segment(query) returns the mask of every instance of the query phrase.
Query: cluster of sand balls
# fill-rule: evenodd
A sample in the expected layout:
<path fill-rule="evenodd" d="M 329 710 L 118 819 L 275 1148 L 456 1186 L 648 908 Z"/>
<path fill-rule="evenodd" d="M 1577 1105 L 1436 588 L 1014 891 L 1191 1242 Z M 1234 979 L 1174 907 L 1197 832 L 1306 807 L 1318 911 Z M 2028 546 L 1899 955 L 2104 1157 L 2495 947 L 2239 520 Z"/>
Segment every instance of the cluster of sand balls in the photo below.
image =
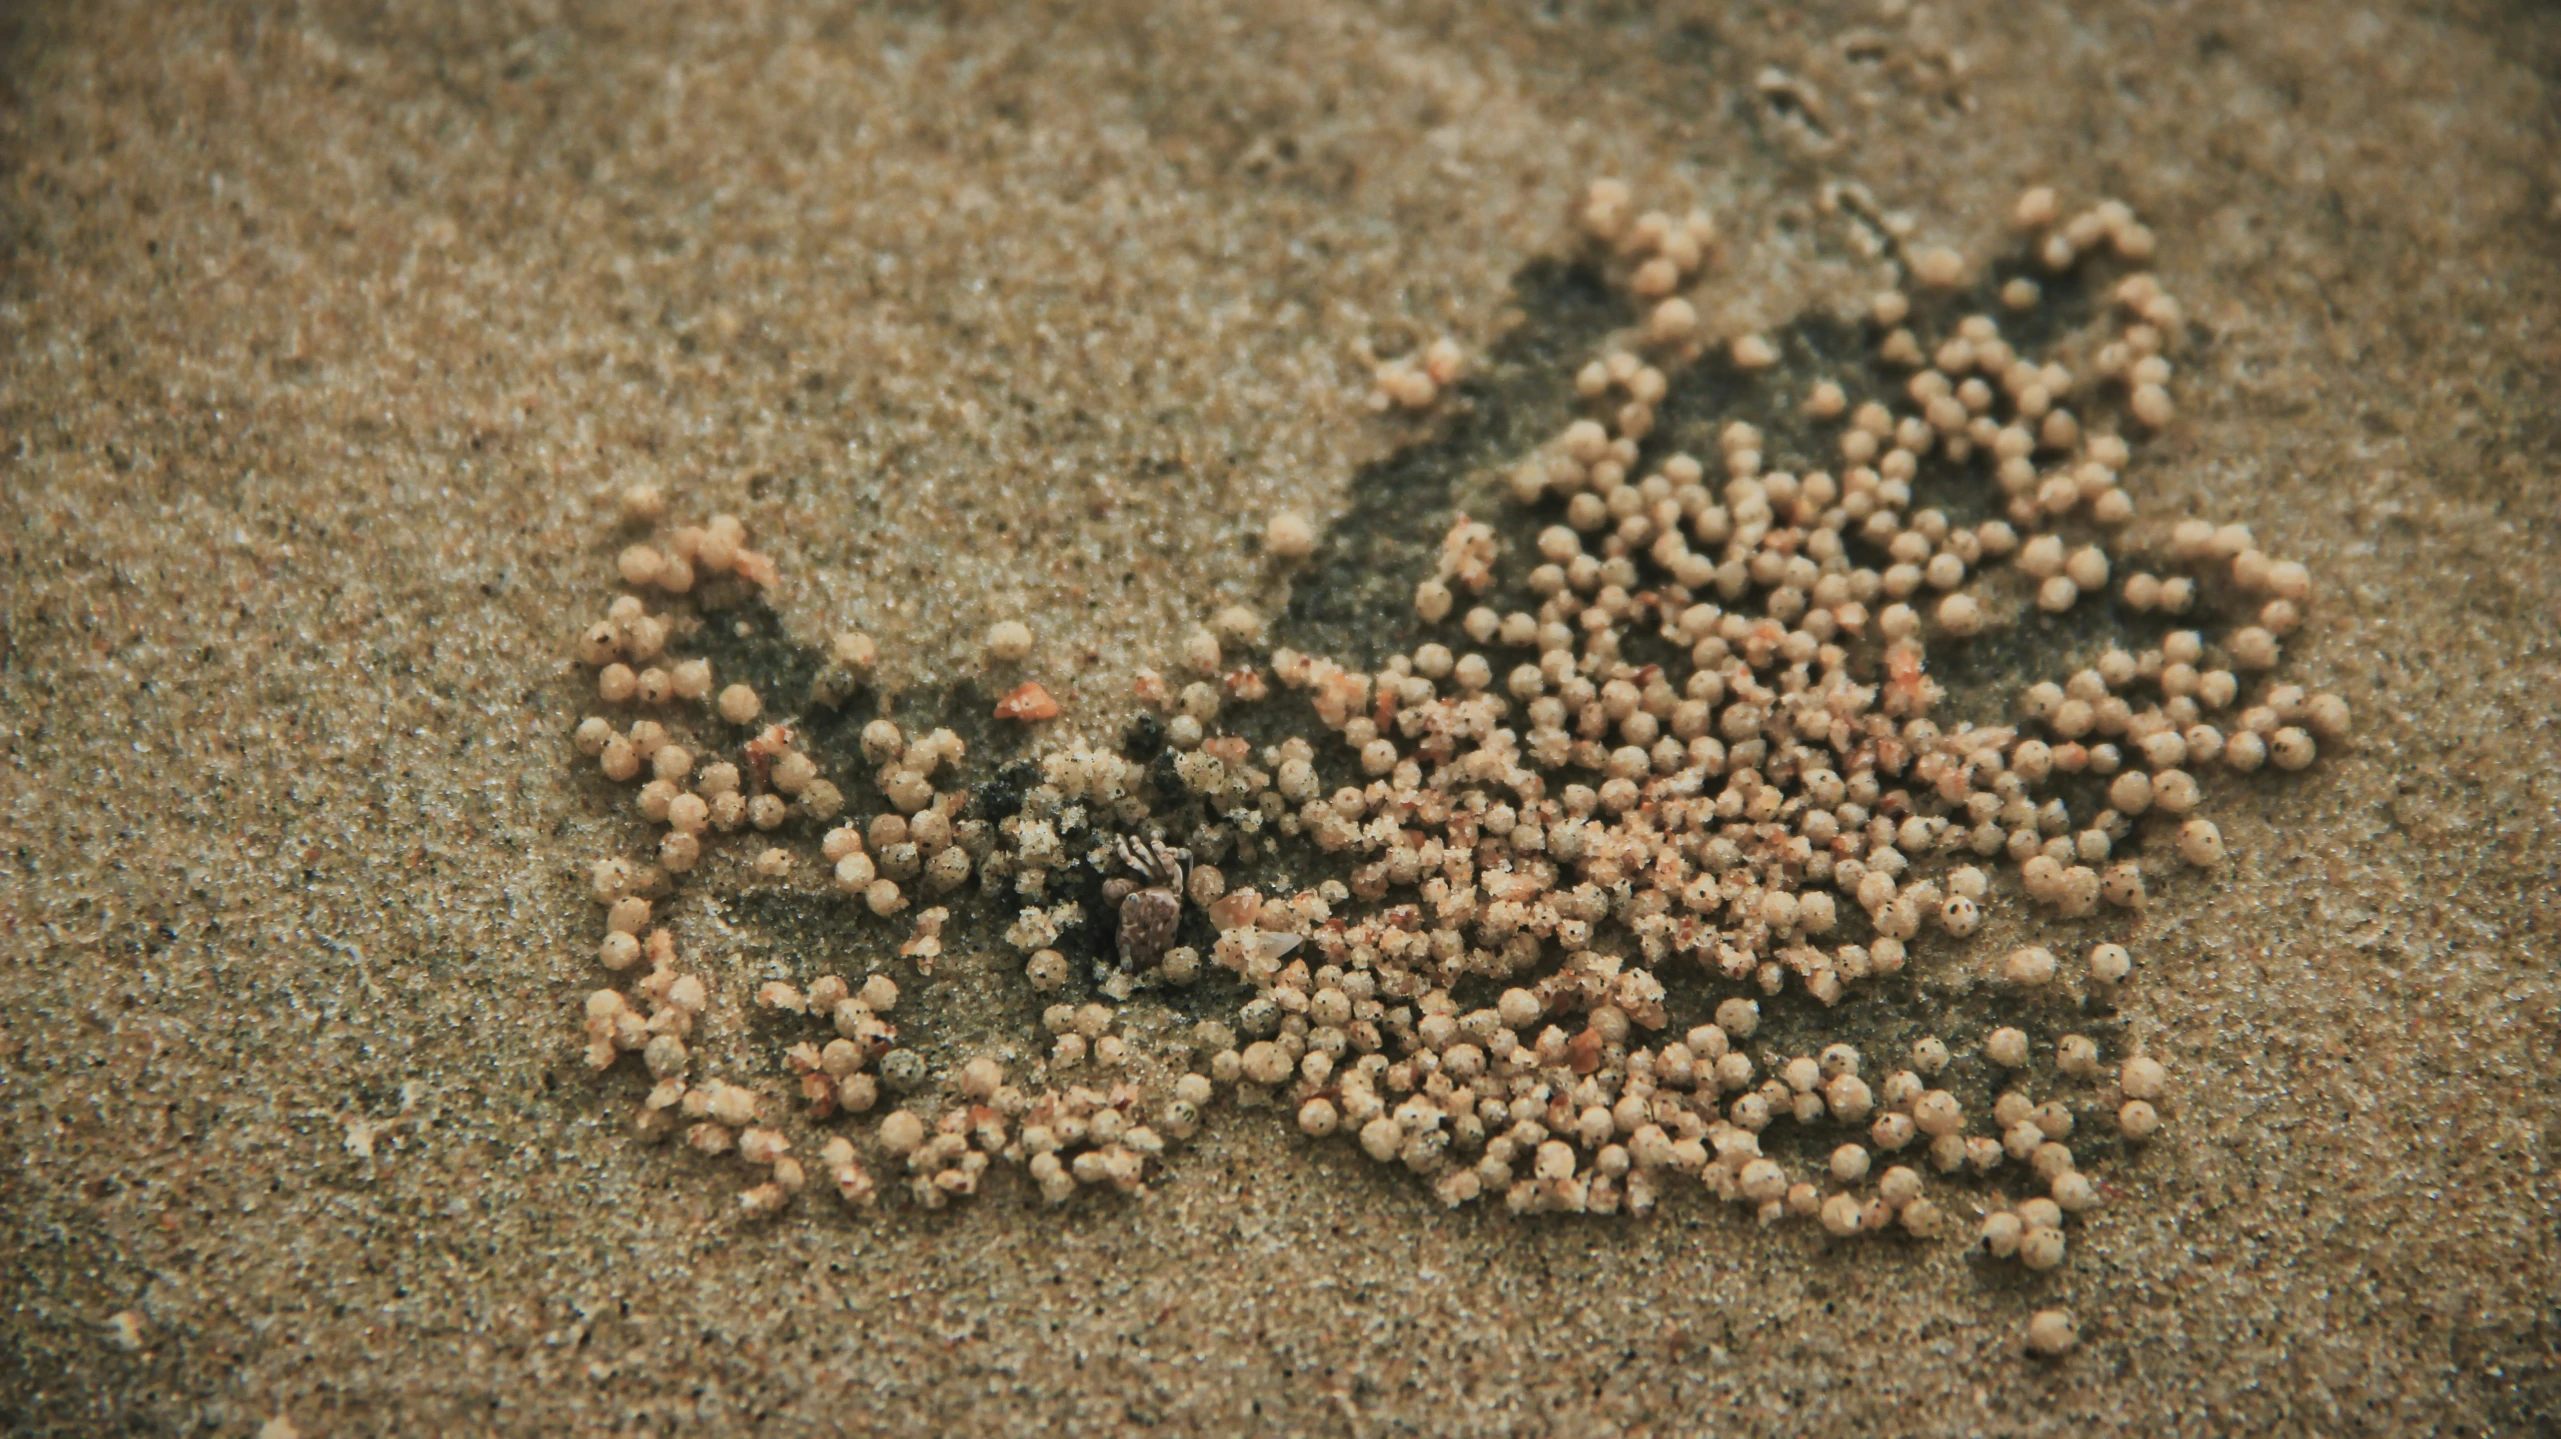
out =
<path fill-rule="evenodd" d="M 1259 617 L 1232 607 L 1177 645 L 1178 673 L 1143 677 L 1163 756 L 1057 742 L 1017 811 L 990 823 L 955 782 L 960 742 L 875 721 L 861 739 L 881 808 L 864 824 L 836 823 L 847 796 L 745 690 L 666 654 L 686 625 L 625 594 L 580 642 L 604 703 L 638 717 L 582 722 L 577 741 L 663 830 L 654 863 L 599 862 L 608 971 L 652 961 L 636 992 L 599 990 L 586 1007 L 594 1062 L 637 1050 L 655 1080 L 643 1124 L 765 1170 L 746 1203 L 770 1210 L 801 1184 L 772 1092 L 692 1073 L 683 1043 L 705 1000 L 649 908 L 715 837 L 749 828 L 814 834 L 835 883 L 881 917 L 976 881 L 1039 992 L 1075 984 L 1060 937 L 1111 920 L 1059 892 L 1077 867 L 1123 880 L 1120 836 L 1162 837 L 1191 851 L 1180 897 L 1213 921 L 1211 953 L 1179 945 L 1093 977 L 1105 1000 L 1225 971 L 1240 1000 L 1232 1019 L 1128 1035 L 1113 1003 L 1050 1006 L 1047 1051 L 1024 1063 L 977 1055 L 937 1082 L 896 1040 L 887 975 L 766 986 L 763 1002 L 811 1023 L 784 1066 L 807 1125 L 872 1111 L 885 1084 L 913 1095 L 860 1135 L 828 1130 L 819 1159 L 848 1200 L 874 1201 L 865 1147 L 929 1206 L 974 1193 L 991 1165 L 1019 1165 L 1046 1198 L 1136 1186 L 1221 1094 L 1415 1172 L 1451 1205 L 1497 1197 L 1515 1212 L 1642 1213 L 1682 1186 L 1836 1235 L 1946 1233 L 1953 1199 L 1928 1177 L 1973 1174 L 2030 1197 L 1996 1205 L 1975 1232 L 1984 1253 L 2045 1269 L 2063 1261 L 2066 1223 L 2104 1199 L 2071 1146 L 2089 1115 L 2139 1143 L 2175 1108 L 2162 1061 L 2067 1033 L 2041 1055 L 2015 1027 L 1987 1035 L 1978 1057 L 2010 1078 L 1988 1113 L 1972 1113 L 1939 1081 L 1957 1057 L 1934 1036 L 1890 1057 L 1837 1041 L 1794 1055 L 1754 1047 L 1762 1000 L 1796 989 L 1829 1007 L 1928 946 L 2017 995 L 2128 984 L 2136 958 L 2118 942 L 2030 945 L 1978 960 L 1958 945 L 2013 893 L 2058 922 L 2138 909 L 2175 867 L 2221 864 L 2224 840 L 2202 811 L 2213 770 L 2302 769 L 2349 727 L 2341 700 L 2266 679 L 2312 596 L 2306 567 L 2262 552 L 2246 528 L 2191 518 L 2140 568 L 2111 542 L 2135 511 L 2122 481 L 2143 433 L 2170 423 L 2180 306 L 2146 270 L 2154 237 L 2113 202 L 2065 216 L 2050 190 L 2029 191 L 2015 213 L 2031 269 L 2107 286 L 2107 316 L 2081 370 L 2004 340 L 2000 318 L 2044 303 L 2038 279 L 2009 279 L 1990 313 L 1955 313 L 1971 267 L 1945 249 L 1907 254 L 1908 285 L 1867 302 L 1877 363 L 1901 385 L 1857 399 L 1851 377 L 1813 384 L 1801 412 L 1837 432 L 1837 467 L 1780 468 L 1751 422 L 1725 424 L 1710 457 L 1648 449 L 1660 402 L 1705 357 L 1759 370 L 1777 357 L 1763 337 L 1709 338 L 1687 294 L 1713 266 L 1714 222 L 1637 212 L 1625 187 L 1602 181 L 1577 209 L 1584 243 L 1633 301 L 1629 327 L 1568 379 L 1587 411 L 1509 470 L 1514 500 L 1549 519 L 1529 555 L 1507 556 L 1496 527 L 1460 516 L 1414 601 L 1438 637 L 1368 673 L 1282 648 L 1258 665 Z M 2248 610 L 2221 633 L 2183 627 L 2026 690 L 2013 723 L 1938 722 L 1931 658 L 2038 612 L 2065 614 L 2109 591 L 2144 616 Z M 623 551 L 625 582 L 680 597 L 698 582 L 772 583 L 733 519 Z M 1281 687 L 1305 695 L 1320 728 L 1258 748 L 1220 721 Z M 1380 370 L 1386 402 L 1429 405 L 1461 372 L 1454 346 Z M 1914 499 L 1926 463 L 1932 484 L 1983 484 L 1991 517 L 1965 523 Z M 1265 894 L 1222 869 L 1295 856 L 1334 877 Z M 1678 1020 L 1663 979 L 1686 974 L 1724 991 L 1709 1019 Z M 1830 1135 L 1812 1167 L 1763 1149 L 1774 1124 Z M 899 952 L 929 976 L 948 910 L 931 908 Z M 1313 531 L 1294 514 L 1271 525 L 1276 563 L 1308 554 Z M 864 679 L 878 651 L 854 633 L 833 650 L 845 686 Z M 1479 604 L 1520 564 L 1534 609 Z M 989 649 L 1008 663 L 1031 653 L 1029 629 L 1000 623 Z M 768 847 L 756 872 L 786 878 L 792 854 Z"/>
<path fill-rule="evenodd" d="M 1402 356 L 1375 364 L 1373 371 L 1374 386 L 1367 404 L 1376 412 L 1396 408 L 1419 411 L 1430 407 L 1464 374 L 1464 351 L 1453 338 L 1443 335 L 1417 354 Z"/>

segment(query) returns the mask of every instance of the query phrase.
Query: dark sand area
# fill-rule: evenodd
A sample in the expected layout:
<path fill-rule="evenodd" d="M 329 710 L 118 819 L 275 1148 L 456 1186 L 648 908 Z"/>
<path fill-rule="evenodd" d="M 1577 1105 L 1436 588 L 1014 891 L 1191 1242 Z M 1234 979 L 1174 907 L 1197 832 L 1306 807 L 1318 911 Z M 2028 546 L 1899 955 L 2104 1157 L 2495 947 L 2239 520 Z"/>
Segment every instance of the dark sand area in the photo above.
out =
<path fill-rule="evenodd" d="M 21 1434 L 559 1432 L 2016 1433 L 2540 1433 L 2561 1426 L 2561 480 L 2561 11 L 2535 3 L 1243 5 L 87 4 L 0 9 L 0 1427 Z M 1811 334 L 1888 281 L 1858 242 L 1863 209 L 1988 259 L 2025 184 L 2132 204 L 2190 318 L 2175 424 L 2129 470 L 2140 537 L 2191 513 L 2244 522 L 2319 586 L 2288 672 L 2348 698 L 2358 738 L 2303 774 L 2225 777 L 2214 796 L 2232 863 L 2164 885 L 2129 936 L 2145 967 L 2112 1020 L 2173 1064 L 2173 1116 L 2045 1276 L 1968 1257 L 1963 1242 L 1838 1244 L 1685 1194 L 1646 1222 L 1444 1211 L 1425 1186 L 1223 1103 L 1148 1195 L 1047 1209 L 1015 1178 L 950 1211 L 849 1213 L 819 1186 L 775 1221 L 736 1214 L 737 1167 L 629 1137 L 639 1078 L 582 1066 L 576 1013 L 596 974 L 584 866 L 637 836 L 567 739 L 592 694 L 572 641 L 610 597 L 619 488 L 655 481 L 689 517 L 734 510 L 782 565 L 776 622 L 801 646 L 857 623 L 881 640 L 883 704 L 927 725 L 984 709 L 976 639 L 1007 614 L 1040 617 L 1039 672 L 1097 743 L 1120 733 L 1134 676 L 1223 603 L 1292 615 L 1290 580 L 1258 551 L 1275 507 L 1426 545 L 1511 436 L 1565 412 L 1523 367 L 1592 337 L 1554 273 L 1568 199 L 1599 174 L 1721 218 L 1726 253 L 1700 298 L 1710 328 Z M 970 921 L 918 1003 L 937 1054 L 1029 1039 L 1035 1008 L 991 930 Z M 1401 350 L 1446 331 L 1493 358 L 1462 408 L 1424 421 L 1372 417 L 1356 342 Z M 1420 555 L 1340 538 L 1301 577 L 1299 642 L 1358 645 L 1363 575 Z M 691 915 L 753 975 L 819 945 L 876 951 L 905 929 L 760 926 L 740 907 Z M 2052 1363 L 2021 1352 L 2026 1316 L 2059 1304 L 2079 1316 L 2081 1347 Z"/>

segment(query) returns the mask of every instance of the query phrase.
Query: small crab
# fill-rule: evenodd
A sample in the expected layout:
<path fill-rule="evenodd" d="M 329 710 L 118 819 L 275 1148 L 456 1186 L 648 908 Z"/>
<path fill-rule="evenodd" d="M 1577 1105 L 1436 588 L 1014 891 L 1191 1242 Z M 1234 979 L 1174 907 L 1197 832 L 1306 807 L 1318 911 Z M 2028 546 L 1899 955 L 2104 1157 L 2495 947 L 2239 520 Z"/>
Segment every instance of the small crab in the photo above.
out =
<path fill-rule="evenodd" d="M 791 750 L 794 734 L 786 724 L 770 724 L 755 738 L 747 742 L 743 748 L 753 779 L 753 789 L 761 793 L 769 782 L 771 762 Z"/>
<path fill-rule="evenodd" d="M 1141 970 L 1155 967 L 1175 935 L 1182 915 L 1185 868 L 1191 858 L 1188 851 L 1167 846 L 1160 840 L 1141 841 L 1128 835 L 1119 839 L 1115 853 L 1137 878 L 1137 882 L 1118 879 L 1106 883 L 1106 899 L 1117 896 L 1119 907 L 1118 949 L 1123 970 Z"/>

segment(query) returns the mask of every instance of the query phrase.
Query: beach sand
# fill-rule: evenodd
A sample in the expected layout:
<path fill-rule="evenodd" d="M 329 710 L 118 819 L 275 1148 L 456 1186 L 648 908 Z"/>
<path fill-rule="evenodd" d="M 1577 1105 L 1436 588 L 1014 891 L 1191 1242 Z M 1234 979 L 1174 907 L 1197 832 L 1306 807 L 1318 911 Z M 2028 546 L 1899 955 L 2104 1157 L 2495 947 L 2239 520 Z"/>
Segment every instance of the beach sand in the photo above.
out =
<path fill-rule="evenodd" d="M 2561 1061 L 2553 954 L 2561 938 L 2561 484 L 2561 15 L 2536 4 L 1353 6 L 800 7 L 739 3 L 12 7 L 0 45 L 0 1427 L 27 1434 L 701 1431 L 1485 1433 L 2532 1433 L 2561 1424 Z M 580 1064 L 576 1006 L 596 977 L 583 866 L 638 839 L 566 738 L 593 698 L 572 640 L 610 596 L 619 488 L 654 481 L 688 518 L 733 510 L 782 565 L 764 663 L 856 623 L 881 640 L 883 707 L 905 719 L 984 713 L 976 641 L 995 618 L 1034 618 L 1040 676 L 1097 743 L 1119 734 L 1135 677 L 1222 603 L 1254 603 L 1312 645 L 1408 626 L 1406 573 L 1507 442 L 1565 412 L 1549 360 L 1598 333 L 1559 267 L 1568 199 L 1599 174 L 1719 216 L 1726 244 L 1701 306 L 1712 332 L 1803 332 L 1886 282 L 1854 240 L 1862 204 L 1979 258 L 2003 252 L 2010 199 L 2033 182 L 2135 206 L 2190 317 L 2176 421 L 2128 474 L 2144 526 L 2203 512 L 2311 565 L 2319 591 L 2286 673 L 2349 699 L 2358 736 L 2302 775 L 2222 779 L 2211 800 L 2235 859 L 2156 894 L 2118 1023 L 2173 1063 L 2173 1115 L 2047 1276 L 1968 1258 L 1961 1242 L 1837 1244 L 1687 1195 L 1647 1222 L 1444 1211 L 1423 1185 L 1226 1104 L 1145 1196 L 1046 1209 L 1014 1178 L 952 1211 L 851 1213 L 818 1191 L 775 1221 L 736 1215 L 737 1168 L 628 1136 L 639 1080 Z M 911 1002 L 933 1046 L 1030 1041 L 1033 1005 L 989 931 L 973 928 Z M 1448 332 L 1487 360 L 1462 405 L 1421 418 L 1371 416 L 1356 342 L 1394 353 Z M 717 939 L 747 975 L 905 933 L 731 907 Z M 1347 524 L 1293 585 L 1257 543 L 1280 507 Z M 2023 1354 L 2026 1315 L 2067 1306 L 2083 1342 L 2060 1362 Z"/>

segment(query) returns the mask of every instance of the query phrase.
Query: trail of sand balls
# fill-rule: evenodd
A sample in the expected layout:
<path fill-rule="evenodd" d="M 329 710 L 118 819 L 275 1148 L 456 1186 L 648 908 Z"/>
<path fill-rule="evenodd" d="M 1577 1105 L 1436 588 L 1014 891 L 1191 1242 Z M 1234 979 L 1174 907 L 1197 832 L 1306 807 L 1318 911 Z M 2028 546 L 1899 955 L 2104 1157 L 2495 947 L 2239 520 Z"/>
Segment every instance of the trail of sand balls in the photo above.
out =
<path fill-rule="evenodd" d="M 2186 519 L 2166 537 L 2178 573 L 2123 572 L 2108 539 L 2134 512 L 2121 482 L 2141 433 L 2169 424 L 2180 307 L 2142 268 L 2154 238 L 2113 202 L 2066 217 L 2043 188 L 2016 207 L 2030 266 L 2056 278 L 2115 272 L 2085 371 L 2018 353 L 1992 313 L 1953 314 L 1969 265 L 1946 249 L 1907 253 L 1910 287 L 1873 298 L 1875 355 L 1908 382 L 1854 406 L 1842 381 L 1816 383 L 1801 404 L 1838 431 L 1839 472 L 1771 470 L 1754 425 L 1729 423 L 1712 458 L 1647 451 L 1660 401 L 1709 348 L 1690 300 L 1719 242 L 1708 218 L 1634 213 L 1626 187 L 1598 182 L 1577 209 L 1581 241 L 1636 303 L 1631 326 L 1570 378 L 1588 413 L 1510 470 L 1514 498 L 1557 519 L 1536 536 L 1530 611 L 1476 606 L 1508 559 L 1492 526 L 1459 518 L 1414 603 L 1446 635 L 1367 674 L 1283 647 L 1259 664 L 1260 617 L 1231 607 L 1178 647 L 1184 681 L 1142 676 L 1169 760 L 1057 742 L 1013 813 L 974 813 L 958 737 L 872 721 L 860 738 L 884 807 L 864 823 L 753 691 L 667 654 L 671 625 L 642 596 L 682 608 L 699 585 L 770 586 L 777 574 L 727 515 L 622 552 L 623 595 L 580 642 L 606 705 L 639 718 L 583 720 L 575 741 L 662 831 L 654 858 L 595 864 L 609 986 L 585 1001 L 590 1063 L 602 1070 L 635 1053 L 651 1077 L 638 1127 L 747 1165 L 746 1209 L 778 1211 L 807 1185 L 804 1146 L 846 1202 L 875 1205 L 883 1185 L 928 1208 L 974 1194 L 994 1165 L 1019 1166 L 1046 1199 L 1138 1187 L 1224 1096 L 1412 1171 L 1453 1207 L 1495 1197 L 1514 1212 L 1645 1213 L 1683 1187 L 1838 1236 L 1947 1233 L 1956 1176 L 2018 1172 L 2033 1197 L 1993 1206 L 1972 1232 L 1986 1253 L 2047 1270 L 2065 1258 L 2067 1223 L 2103 1203 L 2070 1143 L 2086 1117 L 2140 1143 L 2174 1107 L 2163 1062 L 2068 1033 L 2039 1055 L 2019 1028 L 1993 1030 L 1980 1054 L 2010 1077 L 1986 1116 L 1936 1084 L 1955 1056 L 1934 1036 L 1891 1058 L 1834 1042 L 1811 1054 L 1754 1053 L 1758 1001 L 1796 985 L 1824 1005 L 1908 964 L 1925 929 L 1960 941 L 2012 894 L 2067 921 L 2146 904 L 2148 884 L 2225 858 L 2219 829 L 2199 813 L 2213 770 L 2302 769 L 2349 725 L 2338 698 L 2266 681 L 2312 592 L 2304 565 L 2264 555 L 2245 528 Z M 903 987 L 887 971 L 764 985 L 758 1002 L 808 1020 L 779 1086 L 700 1073 L 688 1045 L 710 998 L 655 909 L 716 844 L 751 833 L 818 841 L 836 884 L 885 921 L 926 900 L 897 949 L 929 996 L 950 897 L 999 906 L 1034 990 L 1069 986 L 1062 934 L 1115 921 L 1055 892 L 1078 865 L 1157 907 L 1083 1003 L 1047 1009 L 1048 1054 L 1018 1071 L 983 1054 L 936 1078 L 894 1027 Z M 2179 617 L 2212 601 L 2250 617 L 2212 637 L 2190 628 L 2025 691 L 2017 725 L 1937 724 L 1929 655 L 2037 610 L 2065 613 L 2113 583 L 2127 608 Z M 2103 941 L 2066 958 L 2038 945 L 1998 957 L 1992 981 L 2020 992 L 2131 983 L 2136 957 Z M 1235 1016 L 1169 1037 L 1128 1032 L 1135 995 L 1200 980 L 1211 965 L 1242 986 Z M 1279 685 L 1302 694 L 1328 736 L 1294 738 L 1258 749 L 1220 721 Z M 1434 405 L 1463 367 L 1450 343 L 1380 366 L 1377 407 Z M 1297 844 L 1340 859 L 1347 877 L 1268 895 L 1224 877 Z M 1995 493 L 1998 517 L 1968 526 L 1913 501 L 1928 459 Z M 842 634 L 811 703 L 840 704 L 868 680 L 877 647 Z M 1776 1123 L 1841 1134 L 1826 1163 L 1797 1173 L 1760 1141 Z M 1677 1022 L 1662 976 L 1698 966 L 1726 993 L 1707 1022 Z M 1220 935 L 1210 954 L 1169 946 L 1163 905 L 1203 907 Z M 1308 554 L 1313 528 L 1289 514 L 1268 527 L 1276 563 Z M 1030 724 L 1056 717 L 1057 703 L 1027 684 L 998 713 Z M 748 862 L 758 875 L 788 878 L 807 857 L 769 841 Z M 1015 619 L 990 631 L 991 656 L 1020 661 L 1035 637 Z M 2041 283 L 2023 274 L 1997 290 L 1999 309 L 2033 311 Z M 1775 362 L 1765 337 L 1718 342 L 1745 371 Z M 2055 788 L 2086 774 L 2106 807 L 2078 815 Z M 1686 666 L 1624 659 L 1636 640 L 1664 641 Z M 2069 1318 L 2043 1314 L 2039 1348 L 2069 1347 Z M 657 524 L 664 502 L 634 490 L 629 517 Z M 1122 837 L 1188 843 L 1179 856 Z"/>

